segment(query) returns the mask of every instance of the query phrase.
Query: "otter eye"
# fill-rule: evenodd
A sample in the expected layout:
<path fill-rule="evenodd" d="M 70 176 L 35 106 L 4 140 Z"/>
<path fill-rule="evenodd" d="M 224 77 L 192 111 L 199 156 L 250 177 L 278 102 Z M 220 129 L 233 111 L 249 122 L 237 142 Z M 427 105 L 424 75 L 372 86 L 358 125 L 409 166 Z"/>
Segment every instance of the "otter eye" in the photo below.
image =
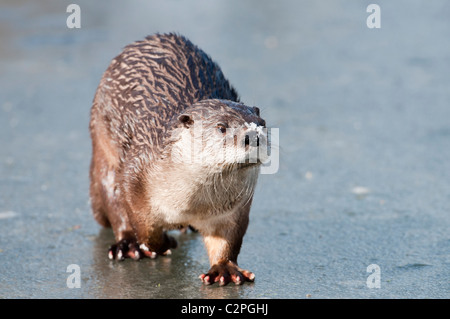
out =
<path fill-rule="evenodd" d="M 225 134 L 226 132 L 227 126 L 224 124 L 223 123 L 219 123 L 218 125 L 217 123 L 217 128 L 220 133 Z"/>

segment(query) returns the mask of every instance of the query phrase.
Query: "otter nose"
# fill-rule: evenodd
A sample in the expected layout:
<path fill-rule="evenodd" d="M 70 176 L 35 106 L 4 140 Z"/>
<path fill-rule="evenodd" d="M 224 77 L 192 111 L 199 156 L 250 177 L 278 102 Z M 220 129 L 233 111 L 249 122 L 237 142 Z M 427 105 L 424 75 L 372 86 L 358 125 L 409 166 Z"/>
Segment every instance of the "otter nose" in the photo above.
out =
<path fill-rule="evenodd" d="M 259 137 L 257 133 L 258 132 L 250 132 L 245 135 L 245 146 L 251 145 L 249 144 L 252 143 L 252 146 L 259 146 Z"/>

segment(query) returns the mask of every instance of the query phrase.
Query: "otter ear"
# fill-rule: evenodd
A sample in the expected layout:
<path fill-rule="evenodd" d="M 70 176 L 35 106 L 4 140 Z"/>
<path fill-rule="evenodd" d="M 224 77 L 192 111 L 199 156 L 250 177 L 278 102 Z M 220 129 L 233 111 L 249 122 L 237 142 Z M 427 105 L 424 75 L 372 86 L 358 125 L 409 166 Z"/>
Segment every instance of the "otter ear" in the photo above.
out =
<path fill-rule="evenodd" d="M 257 116 L 260 116 L 260 109 L 258 107 L 254 106 L 253 109 Z"/>
<path fill-rule="evenodd" d="M 178 116 L 178 121 L 184 125 L 187 128 L 193 124 L 194 122 L 191 116 L 186 114 L 182 114 Z"/>

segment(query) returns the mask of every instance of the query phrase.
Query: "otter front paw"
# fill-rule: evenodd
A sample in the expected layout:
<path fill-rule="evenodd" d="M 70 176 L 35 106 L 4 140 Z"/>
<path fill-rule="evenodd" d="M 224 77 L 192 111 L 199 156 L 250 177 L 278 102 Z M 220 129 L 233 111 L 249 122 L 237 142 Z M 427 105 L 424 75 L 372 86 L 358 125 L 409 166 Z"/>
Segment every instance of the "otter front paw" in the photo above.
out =
<path fill-rule="evenodd" d="M 122 239 L 115 244 L 111 246 L 108 251 L 108 255 L 109 259 L 123 260 L 126 258 L 131 258 L 135 260 L 139 260 L 142 256 L 138 243 L 134 240 L 126 239 Z"/>
<path fill-rule="evenodd" d="M 239 268 L 236 263 L 229 261 L 224 263 L 219 263 L 212 266 L 208 273 L 200 275 L 199 277 L 204 283 L 208 285 L 217 282 L 222 286 L 226 285 L 230 282 L 233 282 L 237 285 L 242 285 L 245 281 L 254 282 L 255 276 L 252 272 Z"/>
<path fill-rule="evenodd" d="M 160 250 L 157 252 L 153 251 L 150 249 L 149 249 L 147 245 L 143 244 L 142 244 L 139 246 L 140 250 L 144 256 L 154 259 L 155 258 L 159 255 L 164 255 L 162 256 L 170 255 L 172 254 L 171 250 L 168 248 L 161 250 Z M 172 248 L 176 248 L 176 243 L 175 246 L 169 247 Z"/>
<path fill-rule="evenodd" d="M 145 257 L 148 257 L 153 259 L 157 257 L 157 255 L 170 255 L 171 253 L 170 248 L 176 248 L 177 244 L 175 240 L 167 235 L 168 239 L 168 243 L 163 247 L 157 251 L 152 250 L 145 244 L 141 244 L 139 245 L 137 241 L 133 239 L 123 239 L 118 242 L 110 247 L 108 253 L 109 259 L 123 260 L 126 258 L 131 258 L 135 260 L 138 260 Z"/>

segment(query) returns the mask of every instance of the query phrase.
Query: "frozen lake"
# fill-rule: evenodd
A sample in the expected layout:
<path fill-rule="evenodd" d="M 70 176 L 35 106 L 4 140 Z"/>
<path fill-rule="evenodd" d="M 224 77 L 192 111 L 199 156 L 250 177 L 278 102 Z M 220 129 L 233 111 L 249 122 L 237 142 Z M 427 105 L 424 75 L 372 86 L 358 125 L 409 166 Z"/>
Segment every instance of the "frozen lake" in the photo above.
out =
<path fill-rule="evenodd" d="M 81 29 L 69 29 L 66 25 L 68 1 L 27 1 L 7 0 L 0 3 L 0 298 L 450 298 L 450 244 L 450 7 L 447 1 L 376 1 L 381 9 L 381 29 L 369 29 L 366 24 L 368 3 L 355 1 L 152 1 L 76 1 L 81 9 Z M 185 35 L 219 63 L 225 75 L 237 89 L 243 102 L 260 107 L 268 126 L 280 129 L 280 167 L 277 173 L 260 176 L 250 216 L 250 223 L 239 258 L 239 265 L 256 273 L 256 282 L 240 286 L 203 286 L 197 276 L 209 269 L 207 254 L 199 235 L 173 233 L 180 245 L 172 255 L 151 260 L 113 262 L 107 259 L 107 249 L 114 241 L 112 231 L 102 229 L 91 216 L 88 192 L 91 149 L 88 126 L 91 103 L 100 78 L 111 60 L 125 45 L 153 33 L 173 31 Z M 81 277 L 80 288 L 67 288 L 67 266 L 79 265 Z M 371 289 L 366 280 L 378 276 L 380 287 Z M 367 272 L 368 265 L 377 265 L 379 272 Z"/>

